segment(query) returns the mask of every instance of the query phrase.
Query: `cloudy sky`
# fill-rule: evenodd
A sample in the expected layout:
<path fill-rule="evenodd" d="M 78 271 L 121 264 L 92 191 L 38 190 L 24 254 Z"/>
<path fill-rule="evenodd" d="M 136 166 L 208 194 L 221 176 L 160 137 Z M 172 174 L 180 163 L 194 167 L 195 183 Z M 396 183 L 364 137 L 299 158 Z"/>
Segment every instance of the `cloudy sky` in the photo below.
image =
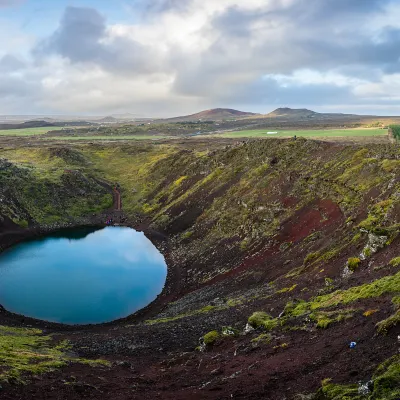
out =
<path fill-rule="evenodd" d="M 226 107 L 264 113 L 281 106 L 306 107 L 318 111 L 400 115 L 400 1 L 396 0 L 78 0 L 0 0 L 0 114 L 87 114 L 96 115 L 130 113 L 140 116 L 174 116 L 216 107 Z"/>

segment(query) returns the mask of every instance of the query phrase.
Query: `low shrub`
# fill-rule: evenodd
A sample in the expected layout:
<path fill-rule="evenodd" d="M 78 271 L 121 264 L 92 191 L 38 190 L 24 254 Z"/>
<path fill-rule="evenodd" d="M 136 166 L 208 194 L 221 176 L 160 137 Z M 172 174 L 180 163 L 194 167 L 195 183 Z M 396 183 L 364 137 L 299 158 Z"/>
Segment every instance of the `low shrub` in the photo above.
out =
<path fill-rule="evenodd" d="M 353 272 L 358 268 L 361 261 L 359 258 L 353 257 L 354 258 L 349 258 L 347 262 L 347 266 L 349 269 L 349 270 Z"/>

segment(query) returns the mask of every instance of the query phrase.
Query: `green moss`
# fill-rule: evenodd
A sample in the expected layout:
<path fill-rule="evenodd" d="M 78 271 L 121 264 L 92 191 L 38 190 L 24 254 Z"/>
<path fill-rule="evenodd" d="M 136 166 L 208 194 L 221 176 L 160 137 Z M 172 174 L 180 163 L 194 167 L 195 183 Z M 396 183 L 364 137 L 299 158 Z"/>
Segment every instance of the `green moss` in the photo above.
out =
<path fill-rule="evenodd" d="M 64 341 L 58 343 L 54 343 L 51 336 L 43 335 L 41 330 L 36 329 L 16 328 L 12 328 L 4 326 L 0 326 L 0 381 L 23 382 L 30 375 L 36 375 L 44 373 L 63 366 L 70 362 L 83 362 L 87 363 L 90 361 L 71 357 L 66 354 L 70 347 L 68 342 Z M 104 364 L 104 362 L 97 360 L 92 360 L 93 365 Z"/>
<path fill-rule="evenodd" d="M 203 339 L 205 344 L 207 345 L 211 345 L 213 344 L 219 339 L 220 335 L 218 331 L 214 330 L 209 332 L 205 335 L 204 335 Z"/>
<path fill-rule="evenodd" d="M 286 278 L 294 278 L 299 276 L 304 272 L 306 271 L 306 267 L 304 266 L 299 267 L 295 268 L 285 275 Z"/>
<path fill-rule="evenodd" d="M 160 319 L 147 320 L 144 322 L 148 325 L 152 325 L 165 323 L 172 322 L 185 318 L 195 316 L 201 314 L 208 313 L 214 311 L 222 310 L 223 309 L 228 308 L 228 306 L 220 306 L 220 307 L 209 305 L 200 309 L 191 311 L 186 313 L 179 314 L 171 317 L 159 318 Z"/>
<path fill-rule="evenodd" d="M 358 227 L 374 233 L 381 234 L 382 226 L 387 218 L 387 214 L 389 209 L 393 204 L 393 200 L 387 199 L 376 204 L 372 206 L 371 210 L 370 210 L 367 218 L 360 223 Z"/>
<path fill-rule="evenodd" d="M 332 383 L 331 379 L 326 379 L 322 382 L 322 386 L 316 395 L 316 399 L 327 400 L 343 400 L 347 399 L 358 400 L 398 400 L 400 397 L 400 356 L 396 355 L 380 365 L 376 370 L 372 378 L 373 383 L 372 392 L 365 395 L 359 393 L 358 389 L 358 385 L 354 384 L 350 385 L 341 385 Z"/>
<path fill-rule="evenodd" d="M 363 252 L 364 256 L 366 257 L 370 257 L 372 254 L 372 249 L 370 247 L 366 247 Z"/>
<path fill-rule="evenodd" d="M 186 240 L 184 239 L 189 239 L 193 234 L 193 232 L 191 231 L 187 231 L 185 232 L 181 235 L 181 239 Z"/>
<path fill-rule="evenodd" d="M 320 328 L 325 329 L 331 324 L 334 322 L 332 319 L 328 318 L 319 318 L 317 322 L 317 328 Z"/>
<path fill-rule="evenodd" d="M 248 247 L 249 245 L 249 241 L 248 239 L 244 239 L 240 244 L 240 249 L 241 251 L 245 251 Z"/>
<path fill-rule="evenodd" d="M 373 380 L 374 384 L 371 399 L 394 400 L 398 400 L 400 397 L 400 356 L 396 355 L 390 359 L 380 365 L 373 376 Z"/>
<path fill-rule="evenodd" d="M 400 310 L 397 310 L 395 313 L 386 319 L 377 323 L 376 326 L 378 333 L 383 334 L 387 334 L 390 329 L 395 327 L 396 326 L 400 323 Z"/>
<path fill-rule="evenodd" d="M 187 176 L 181 176 L 181 177 L 174 181 L 174 186 L 179 186 L 181 185 L 183 181 L 187 179 Z"/>
<path fill-rule="evenodd" d="M 320 253 L 318 252 L 312 252 L 314 253 L 310 253 L 305 257 L 304 261 L 304 265 L 307 265 L 311 263 L 315 260 L 320 256 Z"/>
<path fill-rule="evenodd" d="M 358 400 L 362 400 L 363 397 L 359 395 L 358 390 L 358 385 L 338 385 L 331 383 L 331 379 L 327 379 L 322 382 L 322 388 L 318 391 L 317 397 L 326 400 L 351 400 L 349 399 Z"/>
<path fill-rule="evenodd" d="M 255 312 L 248 318 L 248 322 L 252 327 L 257 328 L 262 327 L 269 331 L 272 330 L 278 326 L 283 324 L 283 321 L 278 320 L 277 318 L 273 318 L 268 314 L 264 312 Z"/>
<path fill-rule="evenodd" d="M 374 314 L 380 310 L 377 309 L 368 309 L 370 310 L 366 310 L 363 314 L 363 316 L 368 317 Z"/>
<path fill-rule="evenodd" d="M 324 253 L 320 256 L 318 260 L 320 260 L 324 262 L 326 262 L 337 256 L 339 252 L 337 249 L 333 249 Z"/>
<path fill-rule="evenodd" d="M 387 172 L 392 172 L 398 170 L 400 166 L 400 160 L 389 160 L 385 159 L 387 160 L 383 160 L 381 165 L 383 170 L 384 170 Z"/>
<path fill-rule="evenodd" d="M 264 312 L 255 312 L 248 318 L 248 322 L 252 327 L 256 328 L 264 326 L 265 322 L 269 321 L 273 318 L 270 315 Z"/>
<path fill-rule="evenodd" d="M 330 277 L 326 277 L 325 280 L 325 286 L 327 287 L 331 287 L 333 284 L 333 279 L 329 278 Z"/>
<path fill-rule="evenodd" d="M 352 239 L 352 243 L 356 243 L 357 242 L 362 238 L 362 234 L 361 233 L 357 233 Z"/>
<path fill-rule="evenodd" d="M 200 313 L 207 313 L 216 309 L 217 307 L 215 306 L 210 305 L 206 306 L 199 310 Z"/>
<path fill-rule="evenodd" d="M 400 309 L 400 296 L 396 296 L 392 298 L 392 303 L 395 308 L 396 309 Z"/>
<path fill-rule="evenodd" d="M 252 339 L 251 342 L 252 343 L 257 345 L 268 344 L 272 341 L 272 335 L 269 333 L 263 333 L 261 334 L 255 338 Z"/>
<path fill-rule="evenodd" d="M 352 257 L 354 258 L 349 258 L 347 262 L 347 267 L 348 267 L 350 271 L 354 272 L 358 267 L 361 261 L 359 258 Z"/>
<path fill-rule="evenodd" d="M 352 317 L 354 313 L 355 309 L 345 309 L 341 310 L 337 310 L 329 312 L 330 311 L 321 311 L 312 313 L 309 317 L 311 320 L 316 322 L 316 327 L 321 329 L 325 329 L 329 327 L 333 323 L 341 322 Z"/>
<path fill-rule="evenodd" d="M 290 287 L 286 287 L 281 289 L 276 292 L 277 293 L 285 293 L 293 291 L 297 286 L 299 285 L 295 284 Z"/>
<path fill-rule="evenodd" d="M 400 257 L 396 257 L 392 259 L 391 260 L 389 263 L 391 266 L 397 267 L 400 266 Z"/>
<path fill-rule="evenodd" d="M 364 285 L 353 287 L 346 290 L 338 290 L 329 294 L 317 297 L 308 302 L 299 302 L 294 306 L 292 302 L 288 311 L 292 316 L 298 316 L 306 314 L 308 312 L 319 309 L 333 307 L 342 304 L 347 304 L 355 302 L 362 299 L 379 297 L 386 294 L 399 292 L 400 284 L 400 272 L 394 275 L 387 276 Z"/>

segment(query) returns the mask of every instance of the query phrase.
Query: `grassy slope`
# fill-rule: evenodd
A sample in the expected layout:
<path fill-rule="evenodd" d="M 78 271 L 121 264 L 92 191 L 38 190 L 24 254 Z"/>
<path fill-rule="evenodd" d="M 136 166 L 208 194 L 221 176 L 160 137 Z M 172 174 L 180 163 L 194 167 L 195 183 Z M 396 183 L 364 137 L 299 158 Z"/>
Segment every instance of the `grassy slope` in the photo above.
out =
<path fill-rule="evenodd" d="M 323 272 L 329 263 L 346 255 L 355 257 L 368 241 L 368 232 L 387 236 L 387 247 L 398 235 L 400 222 L 397 212 L 400 206 L 398 196 L 400 185 L 394 178 L 400 170 L 399 148 L 385 146 L 341 147 L 332 152 L 330 146 L 301 140 L 295 141 L 260 141 L 213 152 L 182 151 L 173 147 L 129 147 L 99 148 L 94 154 L 87 148 L 85 153 L 105 175 L 120 182 L 125 190 L 125 203 L 130 211 L 146 212 L 157 227 L 171 233 L 182 247 L 184 264 L 190 266 L 189 279 L 202 284 L 234 267 L 235 263 L 220 270 L 219 261 L 209 256 L 225 250 L 234 253 L 250 254 L 262 244 L 277 236 L 281 225 L 297 212 L 309 206 L 317 198 L 328 198 L 338 204 L 343 214 L 342 230 L 327 245 L 318 241 L 318 232 L 313 232 L 299 243 L 280 243 L 283 254 L 292 246 L 303 254 L 304 261 L 300 259 L 297 268 L 278 280 L 275 297 L 295 290 L 298 297 L 303 298 L 296 287 L 303 274 L 319 274 L 315 285 L 321 285 L 326 295 L 298 305 L 287 302 L 287 316 L 282 320 L 268 318 L 263 324 L 267 330 L 279 329 L 285 322 L 291 326 L 301 319 L 311 319 L 317 328 L 326 328 L 333 324 L 339 324 L 354 316 L 361 301 L 366 298 L 387 299 L 389 310 L 391 298 L 400 292 L 397 275 L 391 267 L 386 270 L 387 275 L 373 282 L 329 294 L 339 286 Z M 147 322 L 151 325 L 179 321 L 183 319 L 243 306 L 263 296 L 256 295 L 251 298 L 231 298 L 224 306 L 206 306 L 197 310 L 180 308 L 179 314 L 165 312 L 161 318 Z M 329 399 L 329 390 L 346 390 L 325 384 L 323 391 Z M 394 315 L 385 326 L 390 329 L 398 323 Z M 292 205 L 283 205 L 286 198 L 296 199 Z M 384 389 L 386 394 L 394 393 L 391 385 Z M 203 260 L 200 270 L 196 268 L 197 260 Z M 397 360 L 390 369 L 395 371 L 398 366 Z M 378 197 L 370 197 L 372 191 L 379 193 Z"/>
<path fill-rule="evenodd" d="M 0 194 L 4 200 L 0 203 L 0 215 L 8 217 L 17 224 L 23 227 L 37 223 L 44 225 L 72 221 L 78 218 L 100 212 L 112 206 L 112 195 L 90 178 L 90 174 L 85 175 L 85 167 L 80 160 L 76 162 L 72 158 L 69 162 L 53 154 L 50 149 L 16 149 L 8 151 L 0 149 L 0 158 L 7 158 L 11 163 L 3 162 L 0 171 Z"/>
<path fill-rule="evenodd" d="M 296 141 L 256 141 L 214 151 L 192 151 L 173 146 L 129 145 L 101 145 L 77 147 L 74 155 L 87 161 L 78 165 L 50 155 L 49 150 L 34 149 L 3 151 L 0 155 L 14 161 L 26 175 L 16 180 L 13 171 L 7 176 L 0 175 L 0 179 L 10 179 L 9 189 L 20 180 L 42 188 L 39 192 L 59 183 L 66 165 L 74 165 L 86 174 L 91 173 L 122 184 L 124 208 L 129 215 L 137 212 L 146 213 L 156 227 L 168 233 L 173 239 L 188 280 L 194 285 L 203 283 L 237 266 L 243 258 L 252 258 L 254 252 L 275 241 L 278 257 L 288 257 L 290 269 L 273 282 L 271 296 L 279 297 L 293 293 L 304 302 L 286 304 L 287 317 L 282 321 L 293 325 L 299 319 L 307 318 L 323 329 L 351 318 L 355 311 L 347 306 L 358 307 L 361 300 L 370 298 L 377 299 L 390 310 L 392 298 L 399 294 L 397 266 L 371 270 L 366 285 L 342 286 L 347 284 L 340 276 L 339 267 L 327 274 L 332 264 L 345 266 L 344 258 L 357 256 L 369 241 L 368 234 L 386 235 L 384 247 L 389 247 L 399 234 L 400 218 L 400 183 L 395 179 L 400 171 L 400 149 L 396 146 L 335 146 L 300 139 Z M 300 211 L 321 209 L 314 199 L 329 199 L 338 205 L 342 214 L 341 226 L 328 242 L 319 239 L 325 235 L 323 226 L 294 241 L 279 242 L 281 228 Z M 153 325 L 235 307 L 262 299 L 259 293 L 252 296 L 232 299 L 222 307 L 204 307 L 197 310 L 181 307 L 178 316 L 175 310 L 158 320 L 150 321 Z M 303 275 L 312 277 L 313 289 L 322 289 L 321 297 L 312 297 L 300 291 Z M 261 325 L 268 330 L 280 329 L 281 321 L 262 315 Z M 268 279 L 268 269 L 262 265 L 262 269 L 247 272 L 248 276 L 263 276 Z M 232 261 L 223 263 L 215 256 L 225 252 Z M 330 219 L 322 210 L 321 221 Z M 397 323 L 395 316 L 390 322 L 389 329 Z M 277 268 L 284 268 L 283 258 Z M 373 255 L 365 253 L 367 259 Z"/>

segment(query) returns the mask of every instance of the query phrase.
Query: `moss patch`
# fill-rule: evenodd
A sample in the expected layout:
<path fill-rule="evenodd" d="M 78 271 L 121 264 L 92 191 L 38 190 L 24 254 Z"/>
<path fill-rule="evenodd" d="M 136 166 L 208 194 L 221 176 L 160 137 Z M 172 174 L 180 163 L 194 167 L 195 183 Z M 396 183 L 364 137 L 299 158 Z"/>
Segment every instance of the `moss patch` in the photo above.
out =
<path fill-rule="evenodd" d="M 275 328 L 280 325 L 282 321 L 281 321 L 276 318 L 271 317 L 270 315 L 264 312 L 255 312 L 248 318 L 248 322 L 252 327 L 257 328 L 262 327 L 266 329 L 267 330 L 271 330 Z"/>
<path fill-rule="evenodd" d="M 372 378 L 372 391 L 367 394 L 360 393 L 359 386 L 355 384 L 349 385 L 343 385 L 335 384 L 329 379 L 324 380 L 321 387 L 316 396 L 316 400 L 343 400 L 347 399 L 358 400 L 398 400 L 400 397 L 400 356 L 397 355 L 388 360 L 380 365 L 375 372 Z"/>
<path fill-rule="evenodd" d="M 203 339 L 205 345 L 211 345 L 215 343 L 219 338 L 220 336 L 219 332 L 214 330 L 215 331 L 211 331 L 204 335 Z"/>
<path fill-rule="evenodd" d="M 0 326 L 0 381 L 17 382 L 23 383 L 28 376 L 41 374 L 63 366 L 70 362 L 78 362 L 91 363 L 94 365 L 107 365 L 107 362 L 99 360 L 92 361 L 69 357 L 65 354 L 69 349 L 69 343 L 64 341 L 57 344 L 53 343 L 52 337 L 43 335 L 41 330 L 36 329 L 12 328 L 4 326 Z"/>
<path fill-rule="evenodd" d="M 400 292 L 400 273 L 379 279 L 373 282 L 345 290 L 339 290 L 323 296 L 319 296 L 308 302 L 299 302 L 291 311 L 291 315 L 296 316 L 300 316 L 307 312 L 319 309 L 333 307 L 342 304 L 348 304 L 356 301 L 362 299 L 379 297 L 385 294 L 392 293 L 396 293 Z"/>
<path fill-rule="evenodd" d="M 347 262 L 347 267 L 348 267 L 350 271 L 354 272 L 358 267 L 361 261 L 359 258 L 352 257 L 354 258 L 349 258 Z"/>

